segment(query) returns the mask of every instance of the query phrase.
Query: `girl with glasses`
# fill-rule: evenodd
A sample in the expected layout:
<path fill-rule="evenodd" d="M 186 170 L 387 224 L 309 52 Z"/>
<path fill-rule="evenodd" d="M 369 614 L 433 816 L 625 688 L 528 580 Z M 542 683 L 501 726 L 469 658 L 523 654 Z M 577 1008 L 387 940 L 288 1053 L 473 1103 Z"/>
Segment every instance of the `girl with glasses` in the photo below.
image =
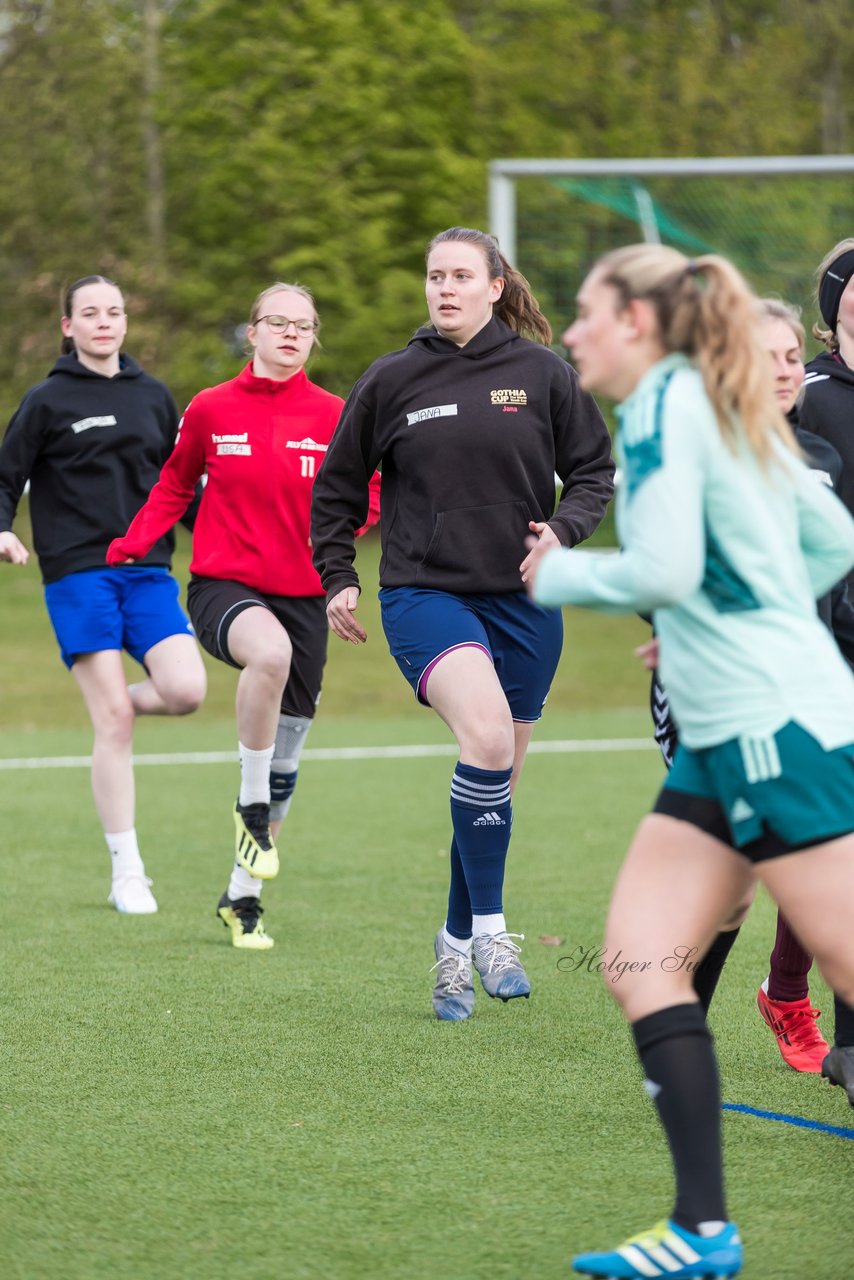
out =
<path fill-rule="evenodd" d="M 277 283 L 259 293 L 251 310 L 246 336 L 254 354 L 239 376 L 196 395 L 183 416 L 178 441 L 146 503 L 125 534 L 112 543 L 107 559 L 113 565 L 134 564 L 185 508 L 201 476 L 206 481 L 194 532 L 188 607 L 198 638 L 209 654 L 239 670 L 236 704 L 240 762 L 240 791 L 234 809 L 235 843 L 232 875 L 216 909 L 235 947 L 262 951 L 274 945 L 261 920 L 260 896 L 263 882 L 278 875 L 279 859 L 275 841 L 294 794 L 300 757 L 320 695 L 328 636 L 322 586 L 310 560 L 309 510 L 312 487 L 338 421 L 343 401 L 309 381 L 304 368 L 317 339 L 318 319 L 312 295 L 299 285 Z M 365 526 L 378 519 L 378 478 L 374 478 Z"/>
<path fill-rule="evenodd" d="M 150 914 L 158 910 L 138 847 L 131 740 L 138 714 L 188 714 L 200 705 L 206 690 L 205 670 L 187 619 L 178 603 L 178 584 L 169 572 L 174 543 L 170 519 L 127 575 L 104 567 L 106 548 L 143 505 L 177 436 L 178 416 L 169 391 L 121 349 L 128 329 L 124 298 L 116 283 L 94 274 L 76 281 L 66 292 L 62 314 L 63 351 L 46 380 L 30 390 L 10 422 L 0 453 L 0 561 L 24 565 L 29 553 L 11 529 L 28 478 L 32 529 L 45 589 L 45 599 L 63 659 L 81 690 L 94 730 L 91 784 L 113 867 L 109 902 L 123 914 Z M 121 655 L 123 649 L 145 667 L 145 679 L 127 687 Z M 179 515 L 192 503 L 192 492 Z"/>
<path fill-rule="evenodd" d="M 606 949 L 646 961 L 612 989 L 629 1021 L 645 1076 L 669 1144 L 676 1174 L 676 1201 L 669 1218 L 612 1250 L 578 1255 L 573 1267 L 585 1276 L 635 1278 L 663 1273 L 678 1278 L 738 1275 L 742 1264 L 741 1236 L 727 1217 L 722 1170 L 719 1081 L 709 1030 L 687 966 L 667 963 L 676 939 L 702 957 L 725 921 L 761 879 L 837 992 L 854 998 L 854 785 L 854 678 L 814 604 L 854 564 L 854 524 L 841 502 L 809 473 L 776 398 L 757 321 L 758 303 L 733 265 L 713 254 L 690 261 L 674 249 L 644 244 L 615 251 L 599 261 L 580 289 L 578 317 L 565 336 L 584 385 L 620 401 L 617 444 L 623 470 L 617 513 L 623 551 L 610 558 L 581 550 L 532 552 L 533 597 L 548 607 L 568 603 L 612 611 L 651 612 L 660 643 L 661 672 L 680 731 L 681 744 L 653 811 L 639 826 L 614 890 L 606 930 Z"/>

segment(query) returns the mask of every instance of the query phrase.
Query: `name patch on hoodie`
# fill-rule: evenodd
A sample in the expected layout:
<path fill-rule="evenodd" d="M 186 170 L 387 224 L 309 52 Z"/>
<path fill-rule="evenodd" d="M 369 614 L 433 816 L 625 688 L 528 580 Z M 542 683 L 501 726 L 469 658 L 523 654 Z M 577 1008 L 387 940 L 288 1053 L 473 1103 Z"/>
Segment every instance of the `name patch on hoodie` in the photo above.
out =
<path fill-rule="evenodd" d="M 212 441 L 216 446 L 216 451 L 218 456 L 236 455 L 241 456 L 251 456 L 251 446 L 248 442 L 248 432 L 240 434 L 221 434 L 212 433 Z"/>
<path fill-rule="evenodd" d="M 429 419 L 448 416 L 457 416 L 458 412 L 458 408 L 457 404 L 447 404 L 421 409 L 407 414 L 407 421 L 409 425 L 413 425 L 424 420 Z"/>
<path fill-rule="evenodd" d="M 71 424 L 72 431 L 77 434 L 92 428 L 117 425 L 117 420 L 115 416 L 111 414 L 102 416 L 91 416 L 83 419 Z"/>

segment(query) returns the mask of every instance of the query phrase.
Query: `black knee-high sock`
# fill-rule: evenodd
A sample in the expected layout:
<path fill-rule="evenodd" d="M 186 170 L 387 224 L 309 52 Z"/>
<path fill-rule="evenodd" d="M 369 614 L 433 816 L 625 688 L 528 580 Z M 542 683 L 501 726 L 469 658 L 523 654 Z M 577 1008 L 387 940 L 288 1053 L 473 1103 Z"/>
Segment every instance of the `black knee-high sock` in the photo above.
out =
<path fill-rule="evenodd" d="M 693 986 L 705 1013 L 707 1014 L 723 968 L 730 951 L 739 932 L 739 927 L 732 930 L 719 932 L 706 954 L 693 973 Z"/>
<path fill-rule="evenodd" d="M 716 1060 L 704 1012 L 698 1003 L 672 1006 L 639 1019 L 631 1028 L 647 1079 L 646 1088 L 655 1101 L 672 1155 L 676 1184 L 676 1200 L 672 1218 L 687 1230 L 696 1232 L 699 1222 L 726 1219 L 723 1183 L 720 1123 L 720 1091 Z"/>
<path fill-rule="evenodd" d="M 834 1044 L 839 1047 L 854 1046 L 854 1009 L 838 996 L 834 995 L 835 1025 Z"/>

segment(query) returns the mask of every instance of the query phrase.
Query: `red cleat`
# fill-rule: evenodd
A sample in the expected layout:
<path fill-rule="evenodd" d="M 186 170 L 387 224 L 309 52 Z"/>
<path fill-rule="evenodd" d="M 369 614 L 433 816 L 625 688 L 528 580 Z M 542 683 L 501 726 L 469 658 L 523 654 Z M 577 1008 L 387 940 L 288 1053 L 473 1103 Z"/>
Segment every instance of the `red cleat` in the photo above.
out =
<path fill-rule="evenodd" d="M 785 1062 L 796 1071 L 819 1073 L 825 1056 L 829 1051 L 829 1047 L 817 1027 L 816 1022 L 821 1012 L 811 1006 L 808 997 L 795 1001 L 776 1001 L 767 996 L 764 983 L 758 991 L 757 1004 L 761 1016 L 775 1034 L 780 1052 Z"/>

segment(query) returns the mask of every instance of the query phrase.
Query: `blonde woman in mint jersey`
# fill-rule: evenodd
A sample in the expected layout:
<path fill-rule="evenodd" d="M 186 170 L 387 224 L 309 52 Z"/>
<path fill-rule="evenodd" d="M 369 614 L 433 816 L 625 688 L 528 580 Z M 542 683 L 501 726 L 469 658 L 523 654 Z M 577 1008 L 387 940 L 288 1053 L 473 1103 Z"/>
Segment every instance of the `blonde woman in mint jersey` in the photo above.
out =
<path fill-rule="evenodd" d="M 739 1234 L 725 1207 L 721 1157 L 719 1084 L 711 1039 L 686 966 L 666 963 L 677 942 L 702 954 L 759 878 L 772 894 L 836 991 L 850 1003 L 854 993 L 854 679 L 814 604 L 854 564 L 854 524 L 841 502 L 810 475 L 774 395 L 758 321 L 758 303 L 734 267 L 715 255 L 692 261 L 662 246 L 637 246 L 613 252 L 598 263 L 580 290 L 578 318 L 565 335 L 584 388 L 621 400 L 617 445 L 624 476 L 616 507 L 623 554 L 612 556 L 576 550 L 532 551 L 533 596 L 542 605 L 572 603 L 612 612 L 651 612 L 660 641 L 660 669 L 680 729 L 681 746 L 653 810 L 641 823 L 615 886 L 606 931 L 607 950 L 650 962 L 612 988 L 630 1024 L 646 1078 L 669 1143 L 676 1176 L 676 1203 L 668 1219 L 610 1252 L 580 1254 L 575 1271 L 594 1277 L 726 1277 L 738 1275 L 743 1261 Z"/>

